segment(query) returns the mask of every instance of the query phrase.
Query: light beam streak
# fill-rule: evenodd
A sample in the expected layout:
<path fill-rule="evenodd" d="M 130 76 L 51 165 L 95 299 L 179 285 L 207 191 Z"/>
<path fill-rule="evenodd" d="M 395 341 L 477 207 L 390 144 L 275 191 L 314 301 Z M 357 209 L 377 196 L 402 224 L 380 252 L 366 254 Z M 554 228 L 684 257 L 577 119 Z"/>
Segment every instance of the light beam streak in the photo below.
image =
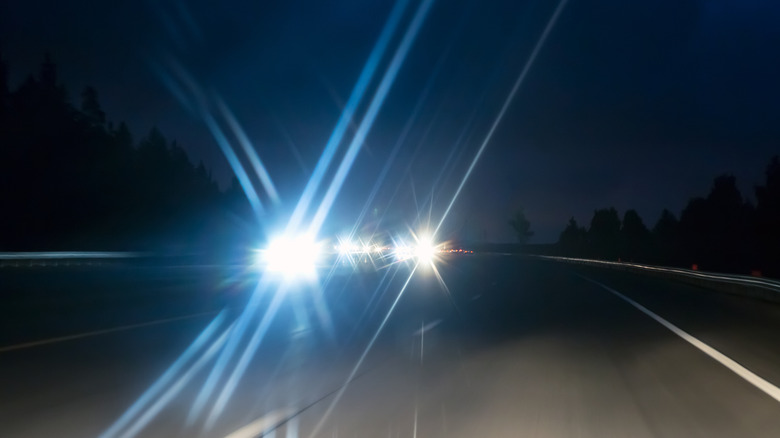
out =
<path fill-rule="evenodd" d="M 309 437 L 314 437 L 318 435 L 327 420 L 330 416 L 335 406 L 340 400 L 346 390 L 349 386 L 349 382 L 353 380 L 363 362 L 381 333 L 386 324 L 404 293 L 415 273 L 419 264 L 416 264 L 412 270 L 384 318 L 353 368 L 345 381 L 345 383 L 339 390 L 323 415 L 317 423 Z"/>
<path fill-rule="evenodd" d="M 203 40 L 203 34 L 197 22 L 194 18 L 192 14 L 184 0 L 178 0 L 174 3 L 179 14 L 181 19 L 185 25 L 190 34 L 193 39 L 199 40 Z"/>
<path fill-rule="evenodd" d="M 395 277 L 399 271 L 398 265 L 397 264 L 393 270 L 392 268 L 392 275 L 390 275 L 391 270 L 387 269 L 371 296 L 370 300 L 366 305 L 360 316 L 356 321 L 349 337 L 345 343 L 347 345 L 352 341 L 369 312 L 370 309 L 372 314 L 379 305 L 381 299 L 387 291 L 395 278 Z M 387 279 L 388 281 L 381 293 L 380 290 Z"/>
<path fill-rule="evenodd" d="M 231 146 L 226 136 L 211 114 L 203 110 L 202 115 L 204 121 L 207 127 L 225 156 L 246 195 L 251 207 L 258 218 L 263 214 L 264 210 L 257 193 L 249 177 Z"/>
<path fill-rule="evenodd" d="M 292 231 L 298 228 L 322 180 L 351 121 L 357 107 L 362 99 L 395 31 L 402 17 L 409 0 L 400 0 L 395 5 L 355 85 L 344 109 L 309 180 L 293 213 L 288 224 L 288 231 Z"/>
<path fill-rule="evenodd" d="M 271 200 L 275 204 L 279 202 L 279 195 L 266 169 L 248 137 L 234 115 L 221 98 L 216 97 L 217 106 L 230 127 L 259 178 L 268 195 Z"/>
<path fill-rule="evenodd" d="M 448 51 L 440 56 L 436 66 L 414 107 L 410 116 L 407 120 L 391 152 L 374 184 L 365 204 L 358 217 L 349 236 L 350 240 L 353 238 L 377 194 L 389 171 L 401 147 L 405 142 L 412 127 L 415 123 L 432 87 L 434 80 L 438 75 Z M 376 230 L 372 234 L 376 234 Z"/>
<path fill-rule="evenodd" d="M 283 298 L 286 292 L 286 285 L 282 285 L 276 292 L 263 317 L 250 339 L 233 371 L 226 382 L 213 407 L 206 421 L 206 428 L 210 429 L 216 420 L 223 411 L 229 399 L 232 395 L 234 391 L 267 331 L 281 304 Z"/>
<path fill-rule="evenodd" d="M 185 110 L 194 115 L 198 112 L 194 109 L 194 105 L 186 95 L 183 89 L 171 75 L 166 72 L 164 68 L 157 63 L 149 60 L 150 67 L 162 82 L 179 102 Z"/>
<path fill-rule="evenodd" d="M 427 124 L 417 144 L 407 165 L 403 171 L 398 174 L 401 175 L 400 182 L 396 185 L 395 189 L 390 197 L 386 207 L 376 225 L 373 233 L 375 233 L 383 221 L 386 215 L 389 210 L 389 206 L 394 202 L 406 177 L 411 171 L 412 165 L 423 146 L 425 144 L 434 124 L 438 119 L 441 113 L 441 109 L 442 105 L 439 105 L 431 120 Z"/>
<path fill-rule="evenodd" d="M 207 342 L 225 319 L 225 312 L 223 309 L 200 334 L 195 340 L 163 374 L 138 398 L 119 419 L 98 437 L 101 438 L 109 438 L 115 436 L 119 431 L 127 426 L 129 422 L 141 412 L 184 368 L 185 366 Z"/>
<path fill-rule="evenodd" d="M 240 184 L 248 200 L 253 211 L 258 218 L 261 216 L 264 210 L 259 197 L 247 173 L 223 131 L 213 116 L 208 109 L 208 101 L 201 88 L 190 74 L 178 63 L 172 59 L 168 59 L 169 63 L 172 70 L 178 75 L 180 82 L 186 86 L 194 97 L 197 108 L 197 112 L 214 138 L 216 142 L 229 164 Z"/>
<path fill-rule="evenodd" d="M 424 0 L 418 9 L 391 61 L 358 128 L 326 193 L 312 221 L 309 230 L 314 236 L 318 233 L 337 195 L 340 190 L 365 139 L 397 75 L 432 5 L 435 0 Z"/>
<path fill-rule="evenodd" d="M 497 127 L 502 120 L 508 108 L 512 102 L 518 90 L 524 81 L 538 54 L 543 46 L 556 23 L 558 18 L 568 2 L 568 0 L 561 0 L 552 15 L 521 72 L 504 102 L 497 116 L 468 168 L 453 197 L 443 215 L 433 234 L 436 235 L 458 197 L 462 189 L 480 158 L 491 139 Z"/>
<path fill-rule="evenodd" d="M 262 292 L 265 291 L 266 283 L 259 283 L 253 292 L 248 303 L 238 318 L 225 347 L 220 354 L 194 401 L 187 418 L 186 423 L 189 425 L 193 424 L 195 420 L 201 413 L 213 392 L 223 373 L 243 337 L 248 325 L 258 309 L 261 299 Z"/>
<path fill-rule="evenodd" d="M 323 292 L 324 288 L 317 288 L 317 290 L 313 292 L 312 297 L 315 311 L 321 326 L 332 341 L 336 338 L 335 329 L 330 312 L 325 301 Z"/>
<path fill-rule="evenodd" d="M 308 167 L 305 162 L 301 154 L 292 137 L 289 132 L 278 118 L 278 117 L 272 114 L 271 116 L 274 123 L 278 131 L 282 136 L 284 140 L 288 145 L 297 163 L 300 167 L 302 174 L 307 175 L 309 172 Z"/>
<path fill-rule="evenodd" d="M 424 87 L 422 93 L 419 97 L 396 142 L 372 189 L 362 210 L 357 219 L 350 235 L 350 239 L 354 237 L 357 229 L 362 222 L 364 217 L 382 185 L 402 145 L 405 143 L 411 129 L 417 121 L 424 104 L 428 97 L 435 81 L 439 74 L 445 61 L 449 55 L 453 45 L 449 45 L 445 51 L 440 55 L 435 66 Z M 372 234 L 376 234 L 377 229 L 376 226 Z"/>
<path fill-rule="evenodd" d="M 435 264 L 431 263 L 431 267 L 440 285 L 447 295 L 456 312 L 459 314 L 461 313 L 460 310 L 455 301 L 450 290 L 443 279 L 439 271 L 436 267 Z"/>
<path fill-rule="evenodd" d="M 174 397 L 180 393 L 188 383 L 200 370 L 214 356 L 224 343 L 232 326 L 230 326 L 220 336 L 188 370 L 163 394 L 161 395 L 159 399 L 146 410 L 131 427 L 120 436 L 120 438 L 131 438 L 135 436 L 149 424 L 163 409 L 167 405 L 172 401 Z"/>
<path fill-rule="evenodd" d="M 454 157 L 456 163 L 465 151 L 464 144 L 467 143 L 466 139 L 472 137 L 469 133 L 480 105 L 476 104 L 466 123 L 461 130 L 443 165 L 436 178 L 431 185 L 431 190 L 423 205 L 429 204 L 429 211 L 432 210 L 435 198 L 435 190 L 439 183 L 443 179 L 448 180 L 455 167 L 451 165 Z M 419 224 L 420 218 L 419 209 L 415 222 Z M 481 97 L 480 102 L 483 101 Z M 484 98 L 484 92 L 482 97 Z"/>

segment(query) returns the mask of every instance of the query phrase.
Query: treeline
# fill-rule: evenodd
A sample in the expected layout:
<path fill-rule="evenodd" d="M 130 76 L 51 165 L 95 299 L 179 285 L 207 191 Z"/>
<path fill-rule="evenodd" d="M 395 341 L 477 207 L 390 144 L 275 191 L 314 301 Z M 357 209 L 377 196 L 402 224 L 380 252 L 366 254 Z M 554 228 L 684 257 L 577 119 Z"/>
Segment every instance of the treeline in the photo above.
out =
<path fill-rule="evenodd" d="M 743 197 L 738 188 L 734 176 L 724 175 L 715 178 L 708 196 L 692 198 L 678 217 L 668 210 L 663 211 L 657 223 L 650 230 L 635 210 L 627 210 L 621 219 L 615 208 L 596 210 L 588 228 L 581 226 L 572 218 L 560 236 L 557 246 L 557 253 L 569 256 L 640 262 L 687 267 L 695 265 L 700 269 L 724 272 L 747 273 L 759 270 L 763 275 L 780 276 L 780 161 L 775 156 L 766 168 L 764 184 L 755 187 L 756 204 L 754 205 Z"/>
<path fill-rule="evenodd" d="M 223 194 L 202 162 L 195 166 L 181 147 L 174 141 L 169 141 L 156 127 L 140 140 L 135 140 L 126 123 L 111 123 L 102 109 L 95 88 L 85 87 L 74 105 L 58 79 L 56 66 L 47 56 L 36 75 L 31 74 L 14 90 L 9 89 L 7 64 L 0 58 L 0 251 L 34 250 L 141 249 L 189 246 L 220 238 L 220 233 L 228 232 L 229 210 L 245 208 L 239 192 L 235 188 Z"/>

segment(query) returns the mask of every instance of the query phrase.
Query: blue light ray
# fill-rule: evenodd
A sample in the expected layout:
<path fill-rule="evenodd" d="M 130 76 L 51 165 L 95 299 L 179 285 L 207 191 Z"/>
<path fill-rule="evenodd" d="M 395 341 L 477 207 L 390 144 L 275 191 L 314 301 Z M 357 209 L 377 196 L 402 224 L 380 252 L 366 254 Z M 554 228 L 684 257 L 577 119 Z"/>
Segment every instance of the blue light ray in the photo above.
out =
<path fill-rule="evenodd" d="M 277 129 L 289 147 L 294 157 L 300 168 L 302 173 L 305 175 L 309 173 L 308 167 L 304 161 L 299 149 L 294 142 L 292 137 L 289 132 L 282 123 L 276 116 L 272 114 L 271 117 Z"/>
<path fill-rule="evenodd" d="M 267 171 L 254 147 L 245 132 L 236 118 L 221 98 L 217 96 L 215 99 L 218 107 L 224 118 L 228 124 L 250 162 L 252 166 L 273 203 L 279 203 L 279 195 Z"/>
<path fill-rule="evenodd" d="M 255 215 L 259 217 L 263 214 L 264 209 L 257 193 L 248 175 L 219 124 L 208 109 L 208 99 L 201 88 L 190 74 L 181 65 L 171 58 L 168 61 L 171 68 L 178 76 L 180 81 L 189 89 L 193 96 L 196 104 L 198 114 L 203 120 L 229 164 L 240 184 L 246 196 Z"/>
<path fill-rule="evenodd" d="M 259 217 L 264 213 L 264 209 L 257 193 L 248 175 L 243 167 L 224 133 L 211 114 L 204 111 L 202 116 L 205 123 L 224 155 L 234 172 L 256 216 Z"/>
<path fill-rule="evenodd" d="M 169 67 L 184 87 L 183 89 L 189 90 L 193 97 L 192 102 L 194 107 L 197 107 L 197 111 L 205 110 L 208 106 L 208 99 L 197 82 L 187 70 L 171 56 L 166 56 L 165 60 Z"/>
<path fill-rule="evenodd" d="M 471 113 L 467 122 L 461 130 L 437 176 L 431 185 L 431 191 L 423 203 L 424 207 L 427 203 L 429 207 L 429 213 L 432 210 L 435 196 L 435 190 L 439 183 L 443 179 L 448 179 L 455 167 L 451 164 L 456 156 L 459 159 L 465 150 L 463 146 L 466 142 L 467 135 L 472 127 L 479 105 L 475 105 Z M 416 221 L 420 220 L 419 210 Z M 456 158 L 455 162 L 459 162 Z"/>
<path fill-rule="evenodd" d="M 176 0 L 175 5 L 178 13 L 187 30 L 189 31 L 190 35 L 193 39 L 199 40 L 203 40 L 203 33 L 201 29 L 184 0 Z"/>
<path fill-rule="evenodd" d="M 398 265 L 395 265 L 395 269 L 386 269 L 384 274 L 374 291 L 369 301 L 360 316 L 355 323 L 349 338 L 345 343 L 347 345 L 351 342 L 355 335 L 358 331 L 362 322 L 368 317 L 372 316 L 380 304 L 381 300 L 389 289 L 397 274 L 400 270 Z M 381 289 L 383 285 L 385 289 Z"/>
<path fill-rule="evenodd" d="M 322 179 L 334 156 L 353 117 L 355 110 L 362 99 L 373 76 L 402 17 L 409 0 L 400 0 L 395 5 L 354 87 L 345 107 L 307 184 L 292 215 L 288 225 L 288 231 L 297 229 L 310 205 L 314 196 L 318 189 Z"/>
<path fill-rule="evenodd" d="M 206 421 L 206 429 L 210 429 L 223 411 L 244 373 L 246 369 L 263 339 L 281 304 L 286 292 L 287 287 L 284 283 L 276 292 L 263 317 L 246 346 L 243 353 L 226 382 L 215 403 Z"/>
<path fill-rule="evenodd" d="M 426 142 L 428 136 L 431 131 L 433 126 L 441 113 L 441 105 L 439 105 L 431 121 L 427 125 L 415 148 L 409 161 L 403 172 L 398 173 L 402 176 L 395 188 L 387 203 L 387 206 L 375 226 L 374 231 L 375 232 L 383 222 L 384 218 L 389 210 L 389 206 L 394 202 L 396 197 L 398 194 L 406 176 L 411 172 L 412 165 L 423 146 Z"/>
<path fill-rule="evenodd" d="M 223 310 L 215 317 L 192 343 L 166 371 L 132 404 L 122 416 L 118 419 L 105 431 L 98 437 L 103 438 L 107 438 L 115 436 L 119 431 L 127 426 L 129 422 L 141 412 L 184 368 L 186 364 L 190 361 L 212 336 L 222 323 L 225 318 L 226 311 Z"/>
<path fill-rule="evenodd" d="M 211 360 L 224 343 L 232 326 L 227 328 L 192 366 L 176 380 L 166 392 L 160 396 L 158 400 L 147 409 L 130 428 L 121 435 L 120 438 L 131 438 L 135 436 L 149 424 L 173 399 L 201 369 L 207 362 Z"/>
<path fill-rule="evenodd" d="M 429 79 L 428 83 L 424 89 L 404 127 L 381 171 L 375 182 L 364 206 L 356 221 L 350 234 L 350 239 L 354 238 L 357 229 L 362 222 L 385 179 L 401 147 L 405 142 L 408 135 L 417 118 L 430 91 L 432 83 L 438 72 L 442 58 Z"/>
<path fill-rule="evenodd" d="M 336 405 L 340 400 L 350 383 L 354 378 L 363 362 L 381 333 L 404 293 L 415 273 L 419 264 L 415 265 L 399 292 L 387 313 L 348 376 L 323 415 L 317 423 L 309 437 L 317 436 L 331 414 Z"/>
<path fill-rule="evenodd" d="M 445 292 L 454 308 L 458 314 L 460 314 L 460 310 L 456 303 L 452 294 L 449 288 L 434 263 L 431 263 L 431 267 L 439 284 Z"/>
<path fill-rule="evenodd" d="M 413 175 L 409 174 L 409 185 L 413 201 L 415 206 L 415 210 L 417 213 L 417 217 L 419 217 L 420 209 L 415 187 Z"/>
<path fill-rule="evenodd" d="M 361 122 L 324 197 L 310 225 L 309 232 L 316 235 L 319 231 L 348 174 L 357 155 L 377 115 L 383 104 L 384 100 L 392 85 L 429 11 L 435 0 L 424 0 L 417 10 L 383 77 Z"/>
<path fill-rule="evenodd" d="M 150 67 L 158 77 L 163 84 L 185 110 L 194 115 L 197 112 L 193 103 L 187 96 L 183 89 L 171 75 L 166 72 L 164 68 L 155 62 L 149 61 Z"/>
<path fill-rule="evenodd" d="M 325 301 L 323 292 L 324 288 L 317 288 L 317 289 L 312 296 L 315 311 L 321 326 L 330 340 L 335 340 L 335 329 L 331 315 L 326 302 Z"/>
<path fill-rule="evenodd" d="M 193 424 L 195 420 L 202 412 L 208 400 L 213 393 L 227 366 L 234 354 L 251 320 L 255 315 L 259 307 L 263 292 L 267 285 L 261 280 L 255 288 L 246 306 L 238 318 L 225 347 L 222 351 L 197 396 L 194 401 L 187 418 L 187 424 Z"/>
<path fill-rule="evenodd" d="M 197 83 L 181 66 L 170 60 L 172 72 L 176 73 L 178 81 L 166 73 L 164 82 L 182 104 L 199 113 L 227 160 L 243 189 L 255 213 L 259 216 L 263 211 L 262 203 L 238 157 L 219 123 L 209 109 L 210 103 Z M 124 436 L 132 436 L 148 424 L 209 359 L 223 351 L 208 380 L 198 396 L 206 402 L 211 392 L 210 387 L 218 382 L 235 349 L 242 340 L 247 323 L 255 316 L 256 307 L 252 301 L 260 294 L 256 290 L 247 307 L 239 318 L 207 351 L 169 390 L 150 407 Z M 359 80 L 321 159 L 296 209 L 300 216 L 305 214 L 312 197 L 340 142 L 356 108 L 367 88 L 409 0 L 402 0 L 396 4 Z M 212 418 L 218 416 L 233 391 L 266 331 L 275 312 L 267 312 L 244 351 L 212 411 Z M 248 140 L 233 116 L 224 104 L 219 109 L 246 152 Z M 300 217 L 293 215 L 291 225 L 295 226 Z M 279 306 L 276 298 L 269 311 Z M 223 348 L 226 342 L 234 348 Z M 262 179 L 262 171 L 257 174 Z M 275 295 L 281 297 L 281 291 Z"/>
<path fill-rule="evenodd" d="M 168 35 L 176 46 L 181 49 L 186 48 L 186 42 L 184 36 L 172 16 L 162 7 L 161 2 L 149 1 L 149 5 L 157 16 Z"/>
<path fill-rule="evenodd" d="M 561 0 L 552 15 L 521 72 L 515 82 L 510 92 L 504 102 L 497 116 L 493 122 L 486 136 L 469 166 L 454 195 L 437 226 L 433 234 L 436 235 L 458 197 L 462 189 L 480 158 L 491 139 L 497 127 L 502 120 L 508 108 L 512 102 L 518 90 L 524 81 L 538 54 L 543 46 L 556 23 L 558 18 L 568 2 L 568 0 Z"/>

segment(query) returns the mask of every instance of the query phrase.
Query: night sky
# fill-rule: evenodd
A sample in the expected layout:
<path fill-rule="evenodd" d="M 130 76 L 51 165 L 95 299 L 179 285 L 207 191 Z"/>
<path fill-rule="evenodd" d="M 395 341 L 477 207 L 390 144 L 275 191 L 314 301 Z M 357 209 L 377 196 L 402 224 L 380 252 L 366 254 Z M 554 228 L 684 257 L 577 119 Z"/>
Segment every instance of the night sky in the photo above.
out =
<path fill-rule="evenodd" d="M 539 243 L 555 241 L 571 215 L 586 225 L 596 207 L 636 208 L 650 227 L 665 206 L 678 215 L 691 196 L 705 196 L 715 175 L 732 172 L 749 198 L 771 156 L 780 151 L 780 2 L 752 0 L 664 0 L 633 2 L 621 0 L 570 0 L 446 221 L 445 230 L 474 238 L 509 242 L 514 236 L 506 222 L 515 208 L 524 206 Z M 269 214 L 269 222 L 289 213 L 314 167 L 393 6 L 394 2 L 357 0 L 253 2 L 243 1 L 69 1 L 5 0 L 0 7 L 0 49 L 10 68 L 12 86 L 36 70 L 46 51 L 50 52 L 73 99 L 87 83 L 96 87 L 110 120 L 127 122 L 138 138 L 155 125 L 185 148 L 196 163 L 202 159 L 223 188 L 230 184 L 231 170 L 201 118 L 180 103 L 162 78 L 171 65 L 178 65 L 205 88 L 222 97 L 243 126 L 278 187 L 284 204 Z M 421 105 L 389 173 L 369 211 L 387 212 L 387 224 L 414 224 L 417 208 L 436 220 L 441 216 L 558 2 L 528 1 L 439 0 L 434 4 L 397 77 L 335 205 L 328 229 L 337 230 L 353 223 L 417 104 Z M 378 71 L 382 75 L 419 3 L 412 0 Z M 422 206 L 435 188 L 433 208 Z M 367 106 L 359 107 L 356 125 Z M 379 81 L 373 80 L 366 102 Z"/>

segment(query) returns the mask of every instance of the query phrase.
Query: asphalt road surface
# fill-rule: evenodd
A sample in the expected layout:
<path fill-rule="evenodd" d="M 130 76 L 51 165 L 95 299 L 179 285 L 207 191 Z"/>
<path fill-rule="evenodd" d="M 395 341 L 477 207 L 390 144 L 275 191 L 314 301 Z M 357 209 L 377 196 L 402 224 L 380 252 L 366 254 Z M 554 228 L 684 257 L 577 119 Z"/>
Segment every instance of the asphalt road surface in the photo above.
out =
<path fill-rule="evenodd" d="M 0 437 L 254 437 L 477 437 L 780 437 L 780 364 L 780 305 L 726 294 L 660 277 L 509 256 L 473 255 L 449 258 L 436 264 L 446 289 L 430 268 L 419 268 L 410 279 L 409 265 L 319 279 L 326 287 L 296 286 L 279 295 L 273 284 L 256 290 L 257 275 L 236 268 L 190 267 L 9 268 L 0 271 L 0 329 Z"/>

